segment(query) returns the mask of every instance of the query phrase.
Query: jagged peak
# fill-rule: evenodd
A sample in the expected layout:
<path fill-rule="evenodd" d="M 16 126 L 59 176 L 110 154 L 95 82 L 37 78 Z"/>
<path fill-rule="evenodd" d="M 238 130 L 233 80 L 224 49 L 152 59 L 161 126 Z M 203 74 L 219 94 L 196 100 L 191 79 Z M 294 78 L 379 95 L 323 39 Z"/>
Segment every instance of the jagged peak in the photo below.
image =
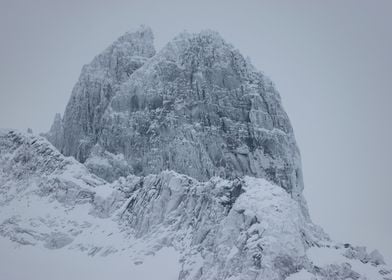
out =
<path fill-rule="evenodd" d="M 146 25 L 140 25 L 139 27 L 132 29 L 128 30 L 124 35 L 120 36 L 118 40 L 116 41 L 131 40 L 138 39 L 153 40 L 154 38 L 153 32 L 151 28 L 152 27 L 150 27 Z"/>
<path fill-rule="evenodd" d="M 252 78 L 262 80 L 264 75 L 252 65 L 250 61 L 245 58 L 238 49 L 224 39 L 219 32 L 209 29 L 198 32 L 190 32 L 186 30 L 182 31 L 171 40 L 140 68 L 133 74 L 133 79 L 155 70 L 152 70 L 157 67 L 164 61 L 169 61 L 175 63 L 181 70 L 182 67 L 199 68 L 194 71 L 201 70 L 200 67 L 205 69 L 216 67 L 219 69 L 230 68 L 239 74 L 243 79 L 249 79 L 252 74 Z"/>
<path fill-rule="evenodd" d="M 108 56 L 109 57 L 115 56 L 121 60 L 129 60 L 131 56 L 145 58 L 149 58 L 155 55 L 156 51 L 154 45 L 154 36 L 151 28 L 142 24 L 140 27 L 128 31 L 122 35 L 110 45 L 102 52 L 96 56 L 94 58 L 90 63 L 83 66 L 82 73 L 87 71 L 92 68 L 97 70 L 101 70 L 104 68 L 110 67 Z"/>
<path fill-rule="evenodd" d="M 109 47 L 114 46 L 121 44 L 125 42 L 130 43 L 140 42 L 144 42 L 152 45 L 153 43 L 154 37 L 152 29 L 148 26 L 144 25 L 140 25 L 139 27 L 131 29 L 127 31 L 111 44 Z"/>
<path fill-rule="evenodd" d="M 60 133 L 68 137 L 57 137 L 60 141 L 52 141 L 49 136 L 50 141 L 66 155 L 72 155 L 82 162 L 86 159 L 90 149 L 94 145 L 100 130 L 102 115 L 121 84 L 128 80 L 132 74 L 144 64 L 147 60 L 155 55 L 154 40 L 151 28 L 143 25 L 136 29 L 125 33 L 98 55 L 88 64 L 83 66 L 79 79 L 73 89 L 70 100 L 67 105 L 63 118 L 63 129 Z"/>
<path fill-rule="evenodd" d="M 172 41 L 185 40 L 199 40 L 203 42 L 211 44 L 212 43 L 220 43 L 223 45 L 233 48 L 233 46 L 225 41 L 219 32 L 215 30 L 209 29 L 204 29 L 199 32 L 190 32 L 186 30 L 180 32 L 177 36 L 176 35 Z"/>
<path fill-rule="evenodd" d="M 233 46 L 225 41 L 219 32 L 213 30 L 207 29 L 199 32 L 193 33 L 186 31 L 182 32 L 173 38 L 168 44 L 169 46 L 173 45 L 181 46 L 180 51 L 187 52 L 191 52 L 200 56 L 210 55 L 212 51 L 216 52 L 218 50 L 226 52 L 235 52 L 240 53 Z"/>

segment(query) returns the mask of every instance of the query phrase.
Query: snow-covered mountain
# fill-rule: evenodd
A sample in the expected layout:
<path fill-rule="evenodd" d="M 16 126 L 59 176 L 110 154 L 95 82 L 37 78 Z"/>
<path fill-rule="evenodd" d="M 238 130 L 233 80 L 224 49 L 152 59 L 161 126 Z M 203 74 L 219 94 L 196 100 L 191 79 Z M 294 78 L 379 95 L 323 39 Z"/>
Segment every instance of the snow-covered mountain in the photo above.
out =
<path fill-rule="evenodd" d="M 129 65 L 136 53 L 154 55 L 151 29 L 144 27 L 134 33 L 127 33 L 84 68 L 71 96 L 61 126 L 58 115 L 47 138 L 64 154 L 73 156 L 81 162 L 87 161 L 87 166 L 100 177 L 111 181 L 121 174 L 129 174 L 129 169 L 121 172 L 122 168 L 112 168 L 118 161 L 125 170 L 121 159 L 116 161 L 110 154 L 123 156 L 133 174 L 146 175 L 169 169 L 204 181 L 214 176 L 229 178 L 246 175 L 269 179 L 296 196 L 300 195 L 303 187 L 300 157 L 289 120 L 281 105 L 280 98 L 271 81 L 253 67 L 242 55 L 215 32 L 205 31 L 198 34 L 181 33 L 150 59 L 140 59 L 139 69 L 133 72 L 123 65 Z M 95 172 L 100 159 L 103 166 L 108 163 L 110 167 L 104 173 L 100 168 Z M 60 138 L 64 141 L 51 140 Z"/>
<path fill-rule="evenodd" d="M 280 97 L 270 80 L 257 70 L 232 46 L 224 41 L 216 32 L 206 31 L 196 34 L 182 33 L 155 54 L 152 31 L 145 26 L 121 37 L 83 69 L 79 80 L 75 86 L 63 118 L 57 115 L 50 131 L 44 135 L 51 143 L 44 138 L 11 130 L 0 130 L 0 235 L 20 244 L 44 250 L 75 251 L 99 258 L 121 257 L 131 264 L 142 264 L 147 258 L 171 248 L 177 254 L 179 267 L 175 277 L 180 280 L 243 279 L 392 279 L 392 271 L 388 269 L 378 251 L 368 253 L 365 248 L 334 242 L 317 226 L 312 223 L 302 194 L 303 186 L 300 156 L 289 120 L 282 107 Z M 127 278 L 134 279 L 142 276 L 129 274 Z"/>
<path fill-rule="evenodd" d="M 68 104 L 65 111 L 62 124 L 59 119 L 60 116 L 56 116 L 55 120 L 50 132 L 47 137 L 60 151 L 66 155 L 71 155 L 83 162 L 89 154 L 91 148 L 96 142 L 101 129 L 102 116 L 114 95 L 119 90 L 119 86 L 131 76 L 133 72 L 139 68 L 150 58 L 155 54 L 152 31 L 146 27 L 142 27 L 134 32 L 129 32 L 120 37 L 110 46 L 100 54 L 94 58 L 90 64 L 84 66 L 78 81 L 74 87 Z M 58 137 L 63 134 L 67 137 Z"/>

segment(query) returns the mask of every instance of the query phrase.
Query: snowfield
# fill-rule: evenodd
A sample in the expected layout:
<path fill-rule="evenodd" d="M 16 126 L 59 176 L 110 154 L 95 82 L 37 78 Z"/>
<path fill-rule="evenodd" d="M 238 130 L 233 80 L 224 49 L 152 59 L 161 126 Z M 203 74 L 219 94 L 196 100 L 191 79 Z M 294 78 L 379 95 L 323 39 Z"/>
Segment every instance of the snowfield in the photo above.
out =
<path fill-rule="evenodd" d="M 7 239 L 0 237 L 0 278 L 10 280 L 26 280 L 30 279 L 51 280 L 67 280 L 71 279 L 78 280 L 95 279 L 95 280 L 118 279 L 151 279 L 170 280 L 177 279 L 180 270 L 179 255 L 173 248 L 164 248 L 158 251 L 155 255 L 147 256 L 142 261 L 134 262 L 130 259 L 117 254 L 109 255 L 105 257 L 92 257 L 87 255 L 80 251 L 72 250 L 46 250 L 30 245 L 24 246 L 18 245 Z"/>

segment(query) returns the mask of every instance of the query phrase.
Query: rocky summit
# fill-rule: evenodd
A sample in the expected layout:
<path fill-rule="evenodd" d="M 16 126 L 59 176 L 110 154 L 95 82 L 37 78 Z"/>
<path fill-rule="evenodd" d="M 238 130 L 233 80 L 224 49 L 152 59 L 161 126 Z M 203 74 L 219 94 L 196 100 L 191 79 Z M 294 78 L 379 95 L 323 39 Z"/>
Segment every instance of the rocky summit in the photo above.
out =
<path fill-rule="evenodd" d="M 34 246 L 43 249 L 80 251 L 95 257 L 119 256 L 139 265 L 145 258 L 170 247 L 179 254 L 177 280 L 261 280 L 360 279 L 383 280 L 392 279 L 392 273 L 378 251 L 367 252 L 366 248 L 332 241 L 325 232 L 311 221 L 304 197 L 300 155 L 289 119 L 282 106 L 281 99 L 272 82 L 215 31 L 203 31 L 197 34 L 181 33 L 156 53 L 153 44 L 153 35 L 150 28 L 143 26 L 135 31 L 126 33 L 84 67 L 71 95 L 63 117 L 58 114 L 49 132 L 40 137 L 11 130 L 0 130 L 0 235 L 18 244 Z M 127 275 L 132 280 L 139 276 Z"/>
<path fill-rule="evenodd" d="M 217 32 L 205 31 L 198 34 L 181 33 L 156 54 L 152 45 L 151 29 L 143 28 L 133 33 L 127 33 L 84 68 L 66 109 L 61 126 L 58 115 L 47 138 L 64 154 L 73 156 L 81 162 L 86 162 L 97 175 L 111 181 L 130 172 L 137 175 L 155 174 L 165 170 L 172 170 L 205 181 L 214 176 L 231 179 L 246 175 L 268 179 L 295 195 L 299 195 L 303 188 L 300 157 L 290 122 L 282 107 L 279 94 L 270 80 L 257 70 L 232 46 L 224 41 Z M 113 168 L 107 168 L 105 173 L 97 166 L 97 159 L 114 166 L 116 162 L 107 159 L 120 154 L 128 167 L 122 172 L 114 167 L 115 174 L 110 174 Z"/>

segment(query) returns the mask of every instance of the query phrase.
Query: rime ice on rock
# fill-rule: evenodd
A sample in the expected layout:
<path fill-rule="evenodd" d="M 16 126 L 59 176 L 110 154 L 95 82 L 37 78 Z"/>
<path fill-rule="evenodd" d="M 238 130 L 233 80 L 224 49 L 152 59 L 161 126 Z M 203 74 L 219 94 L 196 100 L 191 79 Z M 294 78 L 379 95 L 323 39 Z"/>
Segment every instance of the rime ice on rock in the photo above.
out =
<path fill-rule="evenodd" d="M 59 142 L 53 144 L 66 155 L 70 155 L 82 162 L 85 161 L 101 132 L 101 119 L 108 105 L 118 89 L 120 84 L 129 78 L 133 72 L 142 66 L 148 58 L 152 57 L 155 53 L 153 42 L 153 36 L 150 28 L 142 26 L 134 32 L 129 32 L 123 35 L 103 52 L 94 58 L 90 64 L 84 66 L 82 70 L 78 81 L 74 87 L 63 117 L 63 141 Z"/>
<path fill-rule="evenodd" d="M 215 31 L 204 31 L 198 34 L 181 33 L 154 56 L 151 31 L 145 27 L 135 33 L 126 34 L 84 68 L 68 104 L 63 121 L 64 131 L 64 143 L 60 145 L 47 138 L 66 155 L 72 155 L 83 163 L 91 154 L 91 148 L 96 144 L 112 154 L 123 154 L 133 174 L 138 175 L 155 174 L 168 169 L 205 181 L 214 176 L 232 179 L 244 175 L 266 178 L 281 186 L 300 200 L 303 184 L 300 157 L 290 122 L 281 104 L 280 98 L 271 81 L 258 71 L 232 46 L 224 41 Z M 113 179 L 118 175 L 112 174 Z"/>

